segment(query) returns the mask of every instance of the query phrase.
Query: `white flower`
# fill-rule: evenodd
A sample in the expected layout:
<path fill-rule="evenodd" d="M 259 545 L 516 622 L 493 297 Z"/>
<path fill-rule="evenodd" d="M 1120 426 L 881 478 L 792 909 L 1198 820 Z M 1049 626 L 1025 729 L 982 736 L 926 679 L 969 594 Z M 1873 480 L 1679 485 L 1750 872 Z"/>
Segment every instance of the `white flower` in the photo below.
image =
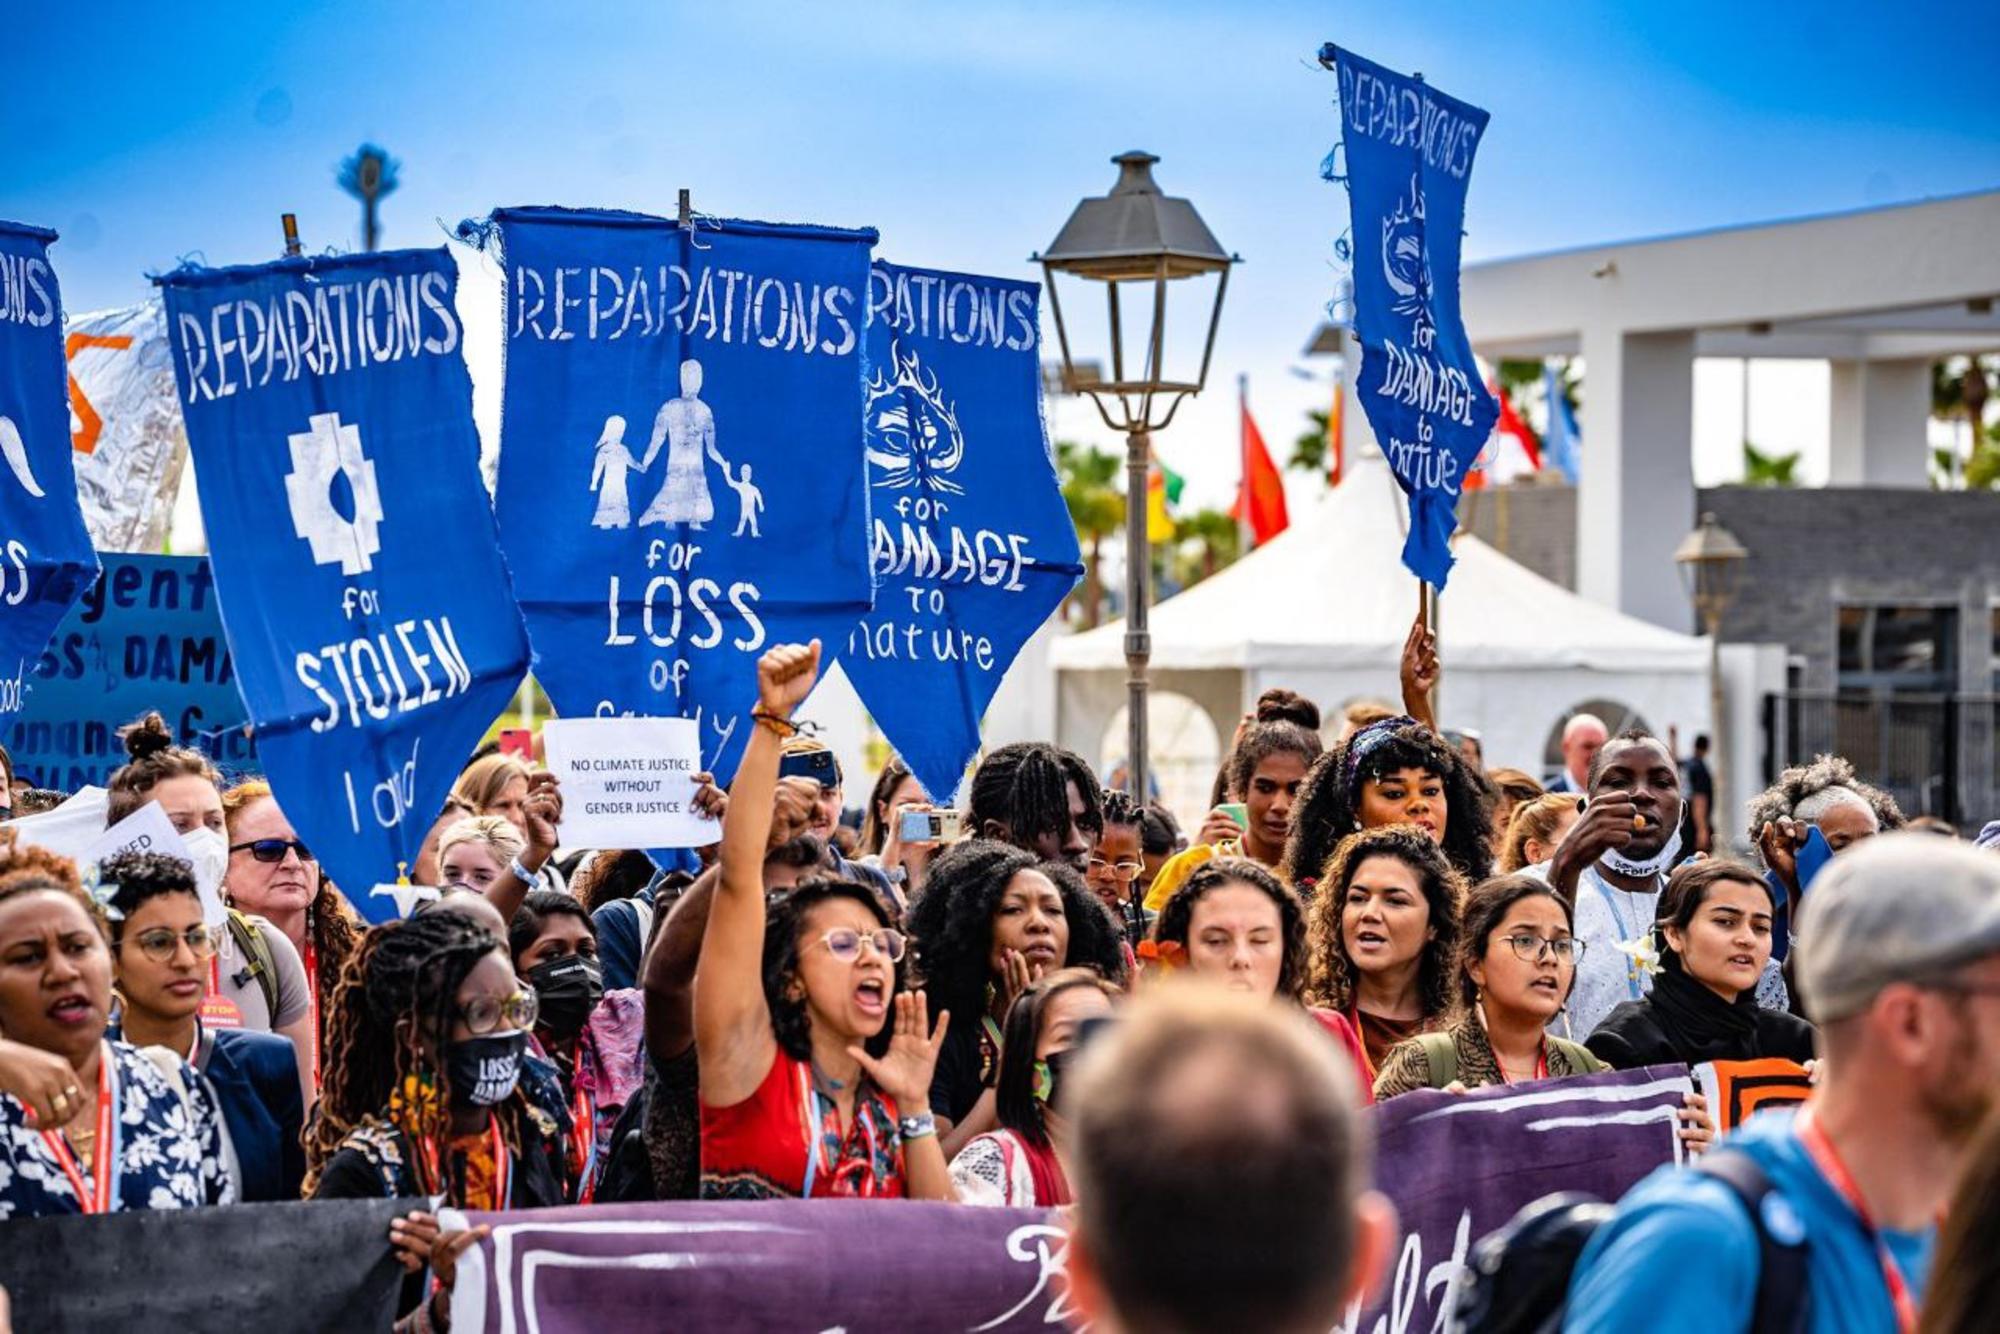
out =
<path fill-rule="evenodd" d="M 161 1138 L 158 1134 L 142 1132 L 128 1137 L 122 1145 L 122 1156 L 121 1169 L 145 1168 L 159 1165 L 165 1162 Z"/>
<path fill-rule="evenodd" d="M 176 1193 L 166 1185 L 154 1185 L 148 1198 L 148 1210 L 169 1210 L 184 1207 L 185 1202 L 177 1197 Z"/>
<path fill-rule="evenodd" d="M 1662 969 L 1659 951 L 1654 937 L 1650 933 L 1633 940 L 1616 942 L 1616 949 L 1631 959 L 1636 970 L 1648 976 L 1657 975 Z"/>

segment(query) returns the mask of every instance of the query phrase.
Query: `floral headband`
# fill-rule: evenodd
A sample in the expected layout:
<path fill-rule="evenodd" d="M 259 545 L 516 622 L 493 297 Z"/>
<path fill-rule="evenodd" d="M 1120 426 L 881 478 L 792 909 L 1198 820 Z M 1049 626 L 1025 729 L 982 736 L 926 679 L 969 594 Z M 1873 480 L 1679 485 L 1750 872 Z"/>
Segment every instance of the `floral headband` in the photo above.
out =
<path fill-rule="evenodd" d="M 1376 721 L 1359 729 L 1349 738 L 1343 765 L 1343 787 L 1350 806 L 1354 804 L 1358 793 L 1359 780 L 1358 775 L 1361 762 L 1371 753 L 1393 738 L 1402 728 L 1421 725 L 1413 717 L 1397 716 Z"/>

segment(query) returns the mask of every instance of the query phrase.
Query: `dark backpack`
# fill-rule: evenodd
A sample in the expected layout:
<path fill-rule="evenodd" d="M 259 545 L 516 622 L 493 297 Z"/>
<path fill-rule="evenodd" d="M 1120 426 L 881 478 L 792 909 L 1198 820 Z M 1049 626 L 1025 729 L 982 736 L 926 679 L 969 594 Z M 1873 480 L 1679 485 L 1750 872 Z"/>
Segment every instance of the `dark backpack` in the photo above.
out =
<path fill-rule="evenodd" d="M 1461 1334 L 1557 1334 L 1561 1327 L 1575 1264 L 1592 1235 L 1613 1214 L 1613 1207 L 1576 1192 L 1548 1196 L 1527 1206 L 1506 1225 L 1476 1244 L 1467 1260 L 1468 1276 L 1446 1328 Z M 1704 1155 L 1692 1168 L 1731 1187 L 1748 1214 L 1758 1237 L 1759 1267 L 1751 1334 L 1803 1334 L 1808 1325 L 1807 1246 L 1802 1224 L 1754 1158 L 1738 1150 L 1721 1148 Z"/>

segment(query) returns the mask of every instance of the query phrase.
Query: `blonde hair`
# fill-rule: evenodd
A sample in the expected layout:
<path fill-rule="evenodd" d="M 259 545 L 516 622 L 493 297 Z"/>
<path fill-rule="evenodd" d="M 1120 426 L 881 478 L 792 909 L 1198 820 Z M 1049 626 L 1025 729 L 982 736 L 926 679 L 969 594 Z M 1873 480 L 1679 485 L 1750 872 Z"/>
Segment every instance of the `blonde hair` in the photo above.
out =
<path fill-rule="evenodd" d="M 437 854 L 440 864 L 452 849 L 462 844 L 477 843 L 489 849 L 502 868 L 519 856 L 526 846 L 525 841 L 510 821 L 498 816 L 469 816 L 449 825 L 439 839 Z"/>
<path fill-rule="evenodd" d="M 1574 794 L 1548 794 L 1517 804 L 1510 818 L 1504 841 L 1499 874 L 1513 874 L 1530 864 L 1525 846 L 1531 840 L 1552 846 L 1565 812 L 1575 815 L 1577 798 Z"/>
<path fill-rule="evenodd" d="M 483 814 L 496 802 L 509 785 L 517 779 L 526 781 L 532 773 L 530 766 L 516 756 L 503 753 L 493 753 L 475 760 L 463 770 L 452 790 L 451 796 L 467 805 L 477 814 Z"/>

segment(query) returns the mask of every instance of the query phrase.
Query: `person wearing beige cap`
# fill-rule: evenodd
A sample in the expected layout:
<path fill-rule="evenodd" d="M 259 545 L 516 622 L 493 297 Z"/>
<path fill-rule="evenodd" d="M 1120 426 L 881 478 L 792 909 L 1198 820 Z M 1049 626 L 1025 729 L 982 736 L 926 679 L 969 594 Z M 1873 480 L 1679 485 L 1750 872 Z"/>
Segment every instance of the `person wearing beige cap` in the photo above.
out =
<path fill-rule="evenodd" d="M 1805 1291 L 1781 1293 L 1780 1307 L 1804 1308 L 1806 1331 L 1914 1331 L 1930 1268 L 1938 1217 L 1958 1182 L 1975 1132 L 2000 1095 L 2000 858 L 1968 845 L 1907 832 L 1880 836 L 1831 863 L 1807 895 L 1798 931 L 1797 974 L 1807 1012 L 1821 1029 L 1818 1091 L 1802 1111 L 1759 1115 L 1710 1155 L 1734 1153 L 1769 1185 L 1753 1220 L 1738 1189 L 1704 1174 L 1664 1168 L 1636 1186 L 1592 1237 L 1575 1270 L 1563 1328 L 1573 1330 L 1645 1328 L 1746 1331 L 1773 1296 L 1762 1284 L 1762 1247 L 1805 1247 Z"/>

